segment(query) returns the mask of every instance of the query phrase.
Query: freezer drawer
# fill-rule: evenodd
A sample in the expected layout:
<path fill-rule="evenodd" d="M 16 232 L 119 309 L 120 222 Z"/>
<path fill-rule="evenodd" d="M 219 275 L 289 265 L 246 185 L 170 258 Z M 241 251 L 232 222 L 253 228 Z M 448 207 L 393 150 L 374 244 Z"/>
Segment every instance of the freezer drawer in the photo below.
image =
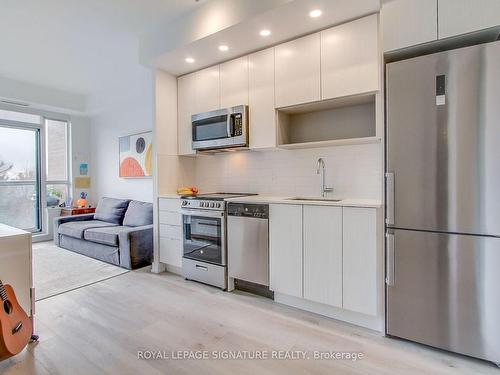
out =
<path fill-rule="evenodd" d="M 388 247 L 387 326 L 387 333 L 392 335 L 448 350 L 500 363 L 500 296 L 497 289 L 500 284 L 500 238 L 403 230 L 395 230 L 388 233 Z"/>

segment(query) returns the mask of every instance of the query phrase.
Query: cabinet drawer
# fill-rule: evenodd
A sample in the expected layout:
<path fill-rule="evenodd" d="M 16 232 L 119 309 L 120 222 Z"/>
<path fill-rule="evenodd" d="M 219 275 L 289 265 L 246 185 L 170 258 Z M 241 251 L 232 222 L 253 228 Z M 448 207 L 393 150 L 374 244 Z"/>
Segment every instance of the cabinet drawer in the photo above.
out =
<path fill-rule="evenodd" d="M 180 203 L 180 199 L 174 198 L 159 198 L 159 210 L 175 212 L 179 211 L 181 202 Z"/>
<path fill-rule="evenodd" d="M 181 226 L 182 224 L 182 215 L 178 212 L 164 211 L 160 211 L 159 214 L 159 223 L 161 224 L 165 224 Z"/>
<path fill-rule="evenodd" d="M 159 234 L 160 232 L 160 237 L 181 240 L 182 238 L 182 228 L 181 226 L 177 226 L 165 224 L 160 224 L 160 229 Z"/>
<path fill-rule="evenodd" d="M 160 262 L 164 263 L 178 267 L 182 267 L 182 241 L 177 239 L 164 238 L 160 238 Z"/>

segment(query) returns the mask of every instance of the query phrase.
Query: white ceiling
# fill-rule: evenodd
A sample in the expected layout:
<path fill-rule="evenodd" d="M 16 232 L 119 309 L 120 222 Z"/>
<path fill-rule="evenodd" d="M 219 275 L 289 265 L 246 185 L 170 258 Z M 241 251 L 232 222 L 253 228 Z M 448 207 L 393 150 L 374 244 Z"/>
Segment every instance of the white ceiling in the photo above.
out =
<path fill-rule="evenodd" d="M 0 0 L 0 76 L 81 94 L 91 94 L 119 82 L 126 75 L 138 74 L 138 69 L 144 69 L 138 65 L 138 40 L 139 36 L 160 25 L 171 21 L 192 10 L 201 3 L 194 0 Z"/>

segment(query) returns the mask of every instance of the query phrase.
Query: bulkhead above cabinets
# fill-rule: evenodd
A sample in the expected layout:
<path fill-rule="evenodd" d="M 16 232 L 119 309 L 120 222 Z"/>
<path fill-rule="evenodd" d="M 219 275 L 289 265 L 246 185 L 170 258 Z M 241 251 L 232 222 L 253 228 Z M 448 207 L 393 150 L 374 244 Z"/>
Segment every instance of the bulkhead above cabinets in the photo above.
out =
<path fill-rule="evenodd" d="M 361 96 L 361 107 L 358 99 L 353 100 L 354 109 L 345 111 L 340 117 L 353 114 L 354 122 L 367 121 L 352 132 L 355 138 L 375 138 L 375 95 L 380 91 L 381 71 L 381 53 L 379 49 L 379 14 L 375 14 L 312 34 L 178 78 L 178 133 L 179 155 L 193 155 L 191 115 L 238 105 L 249 105 L 249 148 L 255 150 L 271 149 L 292 143 L 308 144 L 314 141 L 317 148 L 322 140 L 343 139 L 351 137 L 349 131 L 338 129 L 335 121 L 324 121 L 326 116 L 333 115 L 323 110 L 338 108 L 338 103 L 334 103 L 332 108 L 327 108 L 331 100 Z M 321 126 L 312 126 L 306 130 L 302 124 L 286 130 L 279 129 L 278 111 L 288 116 L 295 106 L 301 106 L 302 120 L 310 103 L 312 112 L 317 112 L 317 104 L 328 103 L 323 109 Z M 350 106 L 349 100 L 344 102 L 345 106 Z M 302 133 L 308 134 L 301 141 Z M 291 141 L 283 140 L 291 136 Z"/>

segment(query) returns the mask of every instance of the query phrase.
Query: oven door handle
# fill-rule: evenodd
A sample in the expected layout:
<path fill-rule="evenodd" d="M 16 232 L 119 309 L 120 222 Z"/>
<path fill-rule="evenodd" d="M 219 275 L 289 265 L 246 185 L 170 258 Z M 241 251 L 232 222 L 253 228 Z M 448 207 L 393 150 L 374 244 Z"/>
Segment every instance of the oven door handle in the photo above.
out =
<path fill-rule="evenodd" d="M 181 213 L 184 215 L 188 216 L 207 217 L 216 218 L 220 218 L 224 217 L 224 211 L 213 211 L 198 209 L 181 209 Z"/>

